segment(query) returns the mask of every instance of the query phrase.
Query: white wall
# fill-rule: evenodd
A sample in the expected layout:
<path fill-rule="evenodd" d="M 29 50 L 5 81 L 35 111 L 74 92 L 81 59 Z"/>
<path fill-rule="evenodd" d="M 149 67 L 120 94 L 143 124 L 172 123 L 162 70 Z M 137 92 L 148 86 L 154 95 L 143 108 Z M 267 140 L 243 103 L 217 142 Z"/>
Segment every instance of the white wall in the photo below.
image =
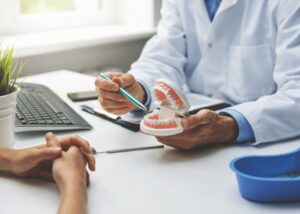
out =
<path fill-rule="evenodd" d="M 117 14 L 115 22 L 119 24 L 133 25 L 152 26 L 152 27 L 156 26 L 160 17 L 160 10 L 162 3 L 163 0 L 115 0 L 115 3 L 117 7 Z"/>
<path fill-rule="evenodd" d="M 119 67 L 126 71 L 129 69 L 131 64 L 136 60 L 137 60 L 148 38 L 146 39 L 139 40 L 128 42 L 118 43 L 93 47 L 55 53 L 49 54 L 30 57 L 20 58 L 23 62 L 26 62 L 25 73 L 34 74 L 46 72 L 56 70 L 63 69 L 67 69 L 82 72 L 84 71 L 96 69 L 100 67 Z"/>

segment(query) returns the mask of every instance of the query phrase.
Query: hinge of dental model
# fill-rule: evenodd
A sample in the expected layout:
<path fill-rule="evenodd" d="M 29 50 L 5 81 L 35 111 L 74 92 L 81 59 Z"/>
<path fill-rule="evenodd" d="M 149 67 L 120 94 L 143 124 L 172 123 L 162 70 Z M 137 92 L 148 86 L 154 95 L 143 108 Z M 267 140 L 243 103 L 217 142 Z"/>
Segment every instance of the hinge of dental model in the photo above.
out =
<path fill-rule="evenodd" d="M 189 103 L 182 91 L 174 84 L 171 81 L 163 79 L 159 79 L 153 88 L 154 97 L 159 106 L 159 109 L 154 110 L 153 113 L 147 114 L 144 118 L 141 123 L 141 131 L 147 134 L 155 136 L 168 136 L 177 134 L 182 133 L 183 129 L 181 125 L 181 118 L 186 115 L 190 107 Z"/>

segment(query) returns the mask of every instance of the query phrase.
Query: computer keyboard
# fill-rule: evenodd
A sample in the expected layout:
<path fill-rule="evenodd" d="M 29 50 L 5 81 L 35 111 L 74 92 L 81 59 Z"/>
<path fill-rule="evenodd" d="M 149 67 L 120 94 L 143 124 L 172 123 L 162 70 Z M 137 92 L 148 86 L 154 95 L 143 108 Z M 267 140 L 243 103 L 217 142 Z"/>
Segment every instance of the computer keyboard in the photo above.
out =
<path fill-rule="evenodd" d="M 92 128 L 86 121 L 71 108 L 60 98 L 53 92 L 48 88 L 42 85 L 29 83 L 21 83 L 21 90 L 17 98 L 16 122 L 15 123 L 16 127 L 15 132 L 43 131 L 52 131 L 75 130 L 88 130 Z"/>

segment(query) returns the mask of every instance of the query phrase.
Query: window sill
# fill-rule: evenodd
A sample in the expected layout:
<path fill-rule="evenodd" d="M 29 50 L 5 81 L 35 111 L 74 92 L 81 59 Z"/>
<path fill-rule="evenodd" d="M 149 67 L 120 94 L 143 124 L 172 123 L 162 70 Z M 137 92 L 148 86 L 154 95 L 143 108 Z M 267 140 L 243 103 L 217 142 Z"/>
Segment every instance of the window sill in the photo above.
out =
<path fill-rule="evenodd" d="M 87 47 L 109 44 L 146 38 L 150 37 L 156 32 L 155 28 L 145 28 L 138 26 L 99 26 L 97 27 L 81 28 L 47 32 L 42 32 L 30 34 L 17 35 L 13 36 L 4 37 L 4 46 L 11 47 L 13 46 L 15 49 L 15 57 L 18 58 L 39 55 L 64 51 Z"/>

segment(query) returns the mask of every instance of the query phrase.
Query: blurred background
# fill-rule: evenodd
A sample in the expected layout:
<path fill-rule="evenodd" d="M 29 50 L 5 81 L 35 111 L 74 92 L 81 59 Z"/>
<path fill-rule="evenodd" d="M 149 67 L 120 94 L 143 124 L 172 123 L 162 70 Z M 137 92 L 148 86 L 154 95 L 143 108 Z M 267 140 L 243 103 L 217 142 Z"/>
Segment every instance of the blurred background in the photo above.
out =
<path fill-rule="evenodd" d="M 156 27 L 160 17 L 161 0 L 0 0 L 0 39 L 3 45 L 15 48 L 15 57 L 26 62 L 25 73 L 33 74 L 62 69 L 66 69 L 88 73 L 104 69 L 111 68 L 126 71 L 130 68 L 131 63 L 137 60 L 146 42 L 156 31 Z"/>

